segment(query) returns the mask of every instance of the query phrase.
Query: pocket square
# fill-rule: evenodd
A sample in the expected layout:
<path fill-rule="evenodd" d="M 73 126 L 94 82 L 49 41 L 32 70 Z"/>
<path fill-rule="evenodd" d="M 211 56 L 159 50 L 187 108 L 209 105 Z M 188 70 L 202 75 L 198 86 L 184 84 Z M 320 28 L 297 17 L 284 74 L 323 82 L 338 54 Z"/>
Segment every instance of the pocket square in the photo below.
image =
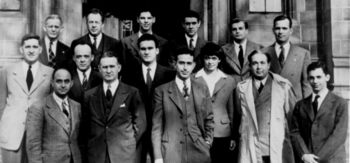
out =
<path fill-rule="evenodd" d="M 120 104 L 120 107 L 125 107 L 125 103 L 124 102 L 121 106 Z"/>

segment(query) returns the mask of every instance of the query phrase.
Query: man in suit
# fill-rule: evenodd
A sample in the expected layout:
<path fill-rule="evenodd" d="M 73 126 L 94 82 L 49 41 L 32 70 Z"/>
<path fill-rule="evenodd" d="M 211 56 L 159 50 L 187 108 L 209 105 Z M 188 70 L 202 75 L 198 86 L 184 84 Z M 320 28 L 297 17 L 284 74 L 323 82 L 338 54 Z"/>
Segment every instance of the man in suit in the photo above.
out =
<path fill-rule="evenodd" d="M 252 73 L 252 76 L 241 82 L 237 85 L 234 102 L 235 102 L 235 108 L 238 116 L 234 118 L 235 127 L 239 126 L 240 129 L 236 128 L 239 132 L 240 137 L 238 142 L 239 146 L 238 163 L 294 163 L 293 149 L 290 142 L 288 125 L 290 121 L 291 115 L 295 102 L 295 96 L 290 82 L 286 79 L 276 74 L 269 72 L 271 60 L 269 54 L 258 51 L 255 51 L 248 56 L 248 59 Z"/>
<path fill-rule="evenodd" d="M 121 70 L 121 66 L 116 56 L 113 52 L 106 52 L 101 56 L 99 68 L 103 78 L 103 84 L 100 85 L 86 92 L 84 100 L 84 108 L 88 113 L 88 120 L 86 124 L 89 130 L 87 135 L 88 139 L 87 144 L 88 149 L 87 153 L 88 161 L 90 163 L 138 163 L 140 160 L 140 155 L 141 149 L 139 147 L 141 138 L 146 129 L 147 125 L 144 106 L 139 91 L 133 87 L 123 83 L 118 80 L 118 74 Z"/>
<path fill-rule="evenodd" d="M 191 79 L 190 76 L 195 65 L 193 53 L 187 47 L 178 50 L 175 62 L 175 66 L 177 74 L 174 80 L 158 87 L 155 90 L 153 102 L 152 133 L 152 141 L 155 159 L 155 163 L 169 162 L 184 163 L 208 163 L 211 161 L 209 151 L 213 140 L 214 128 L 214 122 L 210 94 L 206 86 Z"/>
<path fill-rule="evenodd" d="M 176 60 L 175 52 L 176 54 L 177 49 L 182 49 L 180 48 L 186 47 L 190 49 L 190 50 L 194 52 L 194 60 L 196 64 L 195 68 L 193 69 L 193 73 L 194 73 L 200 70 L 203 66 L 203 62 L 200 58 L 199 56 L 201 49 L 207 42 L 207 41 L 200 37 L 199 37 L 197 33 L 199 28 L 201 24 L 201 21 L 198 13 L 194 11 L 188 11 L 184 16 L 182 20 L 182 25 L 184 29 L 185 33 L 185 34 L 174 40 L 169 43 L 169 49 L 170 63 L 173 65 L 174 60 Z"/>
<path fill-rule="evenodd" d="M 223 64 L 223 71 L 228 74 L 233 76 L 238 82 L 247 79 L 251 74 L 250 75 L 250 70 L 249 63 L 247 58 L 249 54 L 255 50 L 259 50 L 259 49 L 263 48 L 262 46 L 251 41 L 250 41 L 246 38 L 249 32 L 248 25 L 246 21 L 235 18 L 229 24 L 229 28 L 231 31 L 233 42 L 225 45 L 221 48 L 224 50 L 226 56 L 224 61 Z"/>
<path fill-rule="evenodd" d="M 296 159 L 304 163 L 316 163 L 320 162 L 329 163 L 346 163 L 346 155 L 345 144 L 347 136 L 348 122 L 348 104 L 346 100 L 330 92 L 327 87 L 327 83 L 330 79 L 327 67 L 323 62 L 314 62 L 307 67 L 308 79 L 311 85 L 313 92 L 311 95 L 297 103 L 294 109 L 291 130 L 291 137 L 294 148 L 296 152 Z"/>
<path fill-rule="evenodd" d="M 52 80 L 51 84 L 55 92 L 36 102 L 29 108 L 26 126 L 26 136 L 27 150 L 29 161 L 29 163 L 44 163 L 48 162 L 57 163 L 82 163 L 81 154 L 78 143 L 78 136 L 80 127 L 81 109 L 81 105 L 68 97 L 68 93 L 73 84 L 73 82 L 70 73 L 65 69 L 56 69 L 53 74 Z"/>
<path fill-rule="evenodd" d="M 278 74 L 287 79 L 291 82 L 295 91 L 297 100 L 300 100 L 310 95 L 312 91 L 311 87 L 307 79 L 307 74 L 306 70 L 308 65 L 311 63 L 311 59 L 309 51 L 297 46 L 290 43 L 289 38 L 293 31 L 292 26 L 292 22 L 291 18 L 285 15 L 280 15 L 274 19 L 274 24 L 273 31 L 275 36 L 276 42 L 272 45 L 261 50 L 265 53 L 269 53 L 271 56 L 271 65 L 270 70 L 274 73 Z"/>
<path fill-rule="evenodd" d="M 175 72 L 170 69 L 158 64 L 156 59 L 159 54 L 159 43 L 157 37 L 153 35 L 147 34 L 143 34 L 138 40 L 139 54 L 142 59 L 142 65 L 138 66 L 139 67 L 133 69 L 133 73 L 125 74 L 122 79 L 122 82 L 138 88 L 141 94 L 143 101 L 145 105 L 146 112 L 147 124 L 151 124 L 152 124 L 152 99 L 155 88 L 174 79 L 175 77 Z M 142 162 L 146 162 L 146 155 L 149 150 L 150 155 L 154 163 L 154 161 L 151 146 L 151 130 L 152 126 L 148 125 L 148 127 L 143 140 L 144 145 L 143 148 Z"/>
<path fill-rule="evenodd" d="M 89 44 L 93 45 L 93 53 L 95 57 L 94 58 L 92 65 L 93 70 L 98 70 L 98 60 L 103 53 L 109 51 L 117 52 L 119 41 L 101 32 L 104 26 L 104 22 L 105 18 L 102 12 L 95 8 L 88 12 L 86 19 L 88 30 L 89 33 L 73 41 L 71 45 L 71 49 L 74 50 L 76 45 L 80 43 Z M 72 54 L 71 58 L 73 58 L 74 53 L 72 51 L 71 56 Z"/>
<path fill-rule="evenodd" d="M 211 100 L 213 108 L 215 126 L 214 131 L 214 137 L 213 144 L 210 150 L 211 159 L 212 163 L 231 163 L 236 161 L 236 156 L 234 156 L 233 150 L 235 147 L 235 141 L 238 133 L 233 130 L 233 109 L 234 111 L 233 100 L 234 88 L 236 87 L 237 83 L 235 79 L 219 70 L 218 67 L 221 61 L 225 59 L 225 55 L 221 47 L 213 43 L 207 43 L 202 49 L 201 56 L 204 61 L 204 67 L 195 74 L 194 75 L 194 80 L 208 86 L 209 91 L 211 96 Z"/>
<path fill-rule="evenodd" d="M 0 142 L 2 162 L 7 163 L 22 163 L 27 162 L 25 136 L 25 125 L 28 108 L 35 102 L 47 96 L 50 90 L 50 81 L 53 70 L 37 61 L 42 49 L 39 36 L 32 34 L 27 34 L 22 38 L 21 43 L 20 51 L 23 56 L 23 60 L 21 62 L 10 65 L 1 69 L 0 74 L 0 118 L 1 116 L 0 125 Z"/>
<path fill-rule="evenodd" d="M 59 35 L 63 28 L 63 24 L 62 20 L 60 16 L 55 14 L 52 14 L 47 17 L 45 21 L 45 25 L 43 28 L 45 35 L 44 39 L 41 40 L 42 48 L 42 52 L 39 57 L 39 61 L 43 64 L 47 66 L 51 67 L 55 69 L 57 68 L 68 67 L 67 63 L 69 60 L 69 47 L 58 40 Z"/>
<path fill-rule="evenodd" d="M 157 39 L 159 45 L 158 49 L 159 53 L 157 56 L 157 62 L 161 64 L 163 64 L 163 66 L 169 66 L 165 64 L 162 63 L 164 62 L 159 62 L 162 56 L 165 55 L 164 48 L 167 42 L 167 40 L 157 35 L 152 31 L 152 27 L 155 22 L 156 22 L 156 18 L 153 11 L 152 10 L 148 8 L 144 8 L 138 12 L 139 14 L 137 17 L 137 21 L 139 25 L 139 31 L 136 33 L 121 40 L 122 48 L 122 57 L 123 57 L 121 61 L 123 66 L 125 67 L 123 71 L 127 71 L 122 74 L 126 74 L 129 72 L 126 72 L 134 67 L 134 66 L 138 66 L 142 64 L 142 57 L 140 57 L 139 52 L 138 39 L 144 34 L 149 34 L 154 35 Z"/>

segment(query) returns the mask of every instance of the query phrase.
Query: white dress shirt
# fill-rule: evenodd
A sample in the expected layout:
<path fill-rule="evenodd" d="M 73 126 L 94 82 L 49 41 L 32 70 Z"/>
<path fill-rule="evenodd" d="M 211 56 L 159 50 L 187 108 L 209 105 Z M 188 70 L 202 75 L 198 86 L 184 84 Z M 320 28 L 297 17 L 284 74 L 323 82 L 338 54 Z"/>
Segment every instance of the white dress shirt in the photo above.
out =
<path fill-rule="evenodd" d="M 108 89 L 108 85 L 111 85 L 111 89 L 110 89 L 112 94 L 112 98 L 113 97 L 119 84 L 119 80 L 117 78 L 116 80 L 109 84 L 104 81 L 103 82 L 103 87 L 105 95 L 106 95 L 106 93 Z"/>
<path fill-rule="evenodd" d="M 283 44 L 284 52 L 284 57 L 285 55 L 284 59 L 286 60 L 289 53 L 290 47 L 291 46 L 290 42 L 287 42 L 284 46 Z M 279 45 L 276 41 L 275 46 L 275 48 L 278 59 L 279 57 L 279 56 L 281 52 L 282 48 L 281 50 L 281 45 Z"/>
<path fill-rule="evenodd" d="M 44 40 L 45 40 L 45 44 L 48 58 L 49 60 L 50 56 L 49 50 L 50 48 L 50 39 L 46 36 Z M 55 56 L 56 56 L 57 42 L 59 41 L 56 40 L 52 42 L 52 46 L 51 49 Z"/>
<path fill-rule="evenodd" d="M 312 93 L 312 102 L 314 102 L 316 94 L 317 95 L 319 95 L 320 96 L 317 101 L 318 101 L 318 105 L 317 109 L 318 111 L 322 103 L 327 95 L 329 91 L 327 88 L 324 90 L 317 93 L 319 94 Z"/>
<path fill-rule="evenodd" d="M 82 84 L 83 84 L 83 80 L 84 78 L 83 72 L 78 69 L 77 70 L 77 74 L 78 72 L 79 79 L 81 83 Z M 91 67 L 90 67 L 85 71 L 86 77 L 87 81 L 88 80 L 90 76 L 91 72 Z"/>
<path fill-rule="evenodd" d="M 36 74 L 38 70 L 39 64 L 37 60 L 34 64 L 32 64 L 31 72 L 32 72 L 33 77 L 33 81 L 34 81 Z M 24 75 L 25 80 L 27 77 L 27 73 L 29 68 L 29 64 L 27 63 L 23 60 L 22 65 L 23 70 L 24 74 Z"/>
<path fill-rule="evenodd" d="M 175 81 L 181 93 L 183 93 L 184 81 L 179 78 L 177 77 L 179 76 L 176 76 Z M 185 82 L 186 82 L 186 85 L 188 89 L 188 92 L 186 93 L 190 94 L 191 90 L 191 83 L 190 78 L 191 77 L 187 78 Z"/>
<path fill-rule="evenodd" d="M 198 38 L 198 35 L 197 34 L 192 37 L 192 38 L 188 36 L 187 35 L 186 33 L 185 36 L 187 43 L 188 47 L 190 47 L 190 39 L 193 39 L 193 47 L 195 48 L 196 47 L 196 43 Z"/>
<path fill-rule="evenodd" d="M 62 99 L 56 95 L 55 91 L 53 94 L 54 101 L 55 100 L 59 107 L 62 112 L 63 112 L 62 103 L 64 100 L 66 109 L 68 112 L 69 114 L 70 112 L 68 98 L 68 96 L 67 96 L 63 99 Z"/>
<path fill-rule="evenodd" d="M 97 36 L 95 37 L 97 38 L 96 41 L 97 41 L 96 44 L 96 48 L 97 50 L 101 42 L 102 38 L 102 33 L 101 33 Z M 89 35 L 90 40 L 93 46 L 94 43 L 94 37 L 89 34 Z"/>
<path fill-rule="evenodd" d="M 245 54 L 246 52 L 247 39 L 246 39 L 240 44 L 236 44 L 238 43 L 234 42 L 234 46 L 237 57 L 239 56 L 239 52 L 240 50 L 239 46 L 241 45 L 243 50 L 243 56 L 247 55 Z"/>
<path fill-rule="evenodd" d="M 147 76 L 148 68 L 151 68 L 150 73 L 150 74 L 152 81 L 153 81 L 155 73 L 156 67 L 157 67 L 157 63 L 155 62 L 151 63 L 148 67 L 146 65 L 142 64 L 142 70 L 145 83 L 147 83 Z"/>
<path fill-rule="evenodd" d="M 260 80 L 258 80 L 254 79 L 255 86 L 258 90 L 260 88 L 261 82 L 263 86 L 265 86 L 268 76 L 268 74 L 264 79 Z"/>
<path fill-rule="evenodd" d="M 202 69 L 198 71 L 195 77 L 196 78 L 201 77 L 205 80 L 209 90 L 211 97 L 213 96 L 214 91 L 216 83 L 222 78 L 227 78 L 227 77 L 221 70 L 217 69 L 217 73 L 214 77 L 212 76 L 208 76 L 205 72 L 203 67 Z"/>

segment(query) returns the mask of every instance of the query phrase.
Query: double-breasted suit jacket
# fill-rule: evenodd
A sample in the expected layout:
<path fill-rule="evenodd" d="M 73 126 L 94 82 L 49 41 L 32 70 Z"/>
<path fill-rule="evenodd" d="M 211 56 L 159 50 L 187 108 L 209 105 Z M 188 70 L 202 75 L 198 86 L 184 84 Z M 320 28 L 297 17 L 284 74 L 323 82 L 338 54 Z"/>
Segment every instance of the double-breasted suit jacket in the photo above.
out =
<path fill-rule="evenodd" d="M 182 151 L 184 143 L 184 134 L 182 130 L 183 126 L 183 118 L 188 119 L 184 115 L 184 109 L 181 103 L 181 99 L 183 96 L 180 92 L 175 80 L 155 88 L 152 123 L 152 141 L 155 159 L 162 158 L 165 163 L 180 163 L 183 153 Z M 193 135 L 194 143 L 197 144 L 195 149 L 189 148 L 188 156 L 190 156 L 189 161 L 193 163 L 197 162 L 200 163 L 206 162 L 209 157 L 209 145 L 203 141 L 213 142 L 214 124 L 211 100 L 209 92 L 206 86 L 191 79 L 191 93 L 193 96 L 194 109 L 198 126 L 201 132 L 201 135 Z M 189 134 L 191 134 L 191 128 L 189 128 Z"/>
<path fill-rule="evenodd" d="M 188 44 L 186 39 L 185 34 L 184 35 L 176 39 L 169 42 L 169 57 L 171 57 L 167 60 L 170 60 L 169 63 L 171 66 L 174 61 L 174 57 L 177 50 L 177 49 L 187 47 L 188 49 Z M 196 65 L 192 72 L 195 73 L 201 69 L 204 65 L 203 61 L 203 57 L 200 57 L 201 50 L 203 47 L 203 46 L 207 44 L 207 41 L 202 38 L 198 36 L 194 51 L 194 60 L 196 63 Z"/>
<path fill-rule="evenodd" d="M 291 138 L 296 154 L 296 158 L 301 159 L 304 154 L 313 154 L 319 157 L 318 162 L 327 163 L 345 163 L 346 159 L 345 142 L 347 137 L 348 121 L 348 105 L 347 101 L 329 91 L 321 105 L 315 117 L 312 105 L 312 95 L 298 102 L 295 107 L 293 114 L 291 130 Z"/>
<path fill-rule="evenodd" d="M 136 148 L 138 147 L 140 138 L 146 130 L 146 119 L 144 105 L 141 99 L 139 91 L 135 88 L 120 82 L 115 93 L 115 97 L 109 115 L 106 115 L 103 100 L 105 97 L 105 93 L 102 85 L 94 88 L 86 92 L 84 100 L 84 109 L 87 109 L 88 120 L 86 124 L 88 127 L 87 155 L 89 163 L 104 163 L 107 154 L 112 163 L 131 163 L 138 162 L 140 153 L 136 153 L 141 151 Z"/>
<path fill-rule="evenodd" d="M 70 163 L 71 159 L 76 163 L 82 163 L 81 154 L 78 143 L 78 138 L 81 121 L 81 105 L 73 100 L 68 99 L 69 107 L 69 118 L 65 115 L 51 94 L 51 95 L 35 103 L 29 108 L 27 120 L 26 133 L 26 145 L 29 161 L 29 163 L 47 163 L 51 162 L 64 163 Z"/>
<path fill-rule="evenodd" d="M 68 62 L 70 62 L 70 55 L 69 57 L 70 48 L 66 45 L 59 41 L 57 41 L 56 52 L 53 53 L 55 54 L 56 66 L 58 68 L 69 68 Z M 49 47 L 46 47 L 45 39 L 41 39 L 42 51 L 38 59 L 41 63 L 47 66 L 48 66 L 49 62 L 49 57 L 48 51 Z"/>
<path fill-rule="evenodd" d="M 50 83 L 52 75 L 53 70 L 49 67 L 45 66 L 39 62 L 37 73 L 33 74 L 34 78 L 30 91 L 28 91 L 28 88 L 22 65 L 22 63 L 20 62 L 1 69 L 0 74 L 0 118 L 1 116 L 0 125 L 0 147 L 6 149 L 11 150 L 15 150 L 19 149 L 21 143 L 24 136 L 25 130 L 25 126 L 28 108 L 35 102 L 45 97 L 49 94 L 50 90 Z"/>
<path fill-rule="evenodd" d="M 233 77 L 237 82 L 242 81 L 246 79 L 251 75 L 250 72 L 250 68 L 248 58 L 249 54 L 251 54 L 254 50 L 258 50 L 264 47 L 248 40 L 247 39 L 246 48 L 246 49 L 244 57 L 244 61 L 243 68 L 240 64 L 238 57 L 238 52 L 235 51 L 235 47 L 234 43 L 230 43 L 223 46 L 222 48 L 226 56 L 224 61 L 222 62 L 222 66 L 223 72 L 233 76 Z"/>
<path fill-rule="evenodd" d="M 307 79 L 307 66 L 311 63 L 311 59 L 309 51 L 295 45 L 291 44 L 289 52 L 285 61 L 285 64 L 283 68 L 280 66 L 278 57 L 277 56 L 275 48 L 275 44 L 272 45 L 261 50 L 271 55 L 271 63 L 270 70 L 274 73 L 278 74 L 287 79 L 292 83 L 294 91 L 295 91 L 297 101 L 302 99 L 308 96 L 312 93 L 312 90 L 310 85 Z"/>

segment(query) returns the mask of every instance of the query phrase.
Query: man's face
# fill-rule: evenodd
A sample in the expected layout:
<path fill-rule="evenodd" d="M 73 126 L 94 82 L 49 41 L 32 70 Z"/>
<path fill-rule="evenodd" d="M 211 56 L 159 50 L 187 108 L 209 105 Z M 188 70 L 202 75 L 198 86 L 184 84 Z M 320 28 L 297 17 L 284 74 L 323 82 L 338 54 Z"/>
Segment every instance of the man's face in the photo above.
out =
<path fill-rule="evenodd" d="M 73 85 L 72 79 L 70 74 L 67 70 L 61 69 L 55 72 L 54 78 L 51 82 L 52 86 L 53 87 L 56 94 L 57 95 L 60 97 L 65 97 L 69 91 L 70 89 Z"/>
<path fill-rule="evenodd" d="M 204 67 L 206 71 L 210 71 L 211 72 L 217 69 L 218 66 L 221 61 L 217 56 L 213 55 L 209 56 L 208 55 L 204 57 Z"/>
<path fill-rule="evenodd" d="M 314 93 L 317 93 L 327 88 L 327 83 L 330 79 L 330 75 L 328 73 L 327 75 L 323 72 L 322 68 L 317 68 L 317 69 L 310 71 L 308 75 L 308 79 L 312 88 Z"/>
<path fill-rule="evenodd" d="M 38 59 L 38 58 L 41 53 L 42 49 L 40 45 L 39 44 L 39 40 L 35 39 L 29 39 L 25 41 L 24 41 L 23 45 L 20 48 L 21 55 L 22 53 L 24 57 L 24 61 L 31 65 L 31 64 L 35 63 Z"/>
<path fill-rule="evenodd" d="M 261 80 L 265 78 L 268 74 L 268 72 L 270 67 L 270 63 L 268 63 L 267 58 L 264 54 L 256 54 L 252 56 L 251 64 L 251 68 L 253 75 L 253 77 L 259 80 Z"/>
<path fill-rule="evenodd" d="M 102 18 L 100 14 L 96 14 L 90 13 L 92 14 L 89 14 L 87 18 L 87 22 L 89 33 L 93 36 L 97 36 L 101 33 L 104 26 L 103 21 L 102 23 Z"/>
<path fill-rule="evenodd" d="M 93 54 L 92 56 L 91 49 L 88 45 L 79 45 L 77 46 L 76 46 L 74 51 L 74 55 L 73 59 L 76 64 L 76 65 L 79 70 L 84 72 L 85 71 L 89 69 L 91 65 L 91 63 L 94 59 L 94 55 Z"/>
<path fill-rule="evenodd" d="M 140 43 L 139 53 L 141 57 L 146 64 L 148 63 L 148 64 L 152 63 L 156 61 L 156 58 L 159 52 L 159 51 L 158 47 L 157 49 L 153 40 L 146 40 L 141 42 Z"/>
<path fill-rule="evenodd" d="M 196 19 L 198 18 L 192 17 L 187 17 L 184 19 L 183 26 L 184 27 L 186 34 L 190 37 L 192 37 L 196 35 L 199 27 L 200 27 L 200 23 L 201 24 L 199 20 Z"/>
<path fill-rule="evenodd" d="M 245 39 L 248 33 L 248 29 L 246 29 L 244 24 L 243 22 L 240 22 L 232 24 L 231 31 L 233 38 L 235 41 L 239 42 Z"/>
<path fill-rule="evenodd" d="M 121 65 L 120 65 L 115 57 L 108 57 L 106 58 L 102 58 L 100 62 L 100 71 L 103 77 L 103 79 L 105 82 L 110 83 L 118 79 L 118 73 L 119 73 L 121 69 Z"/>
<path fill-rule="evenodd" d="M 177 56 L 177 60 L 175 64 L 176 72 L 177 70 L 177 75 L 180 79 L 185 80 L 190 77 L 191 73 L 195 66 L 194 57 L 188 54 L 182 54 Z"/>
<path fill-rule="evenodd" d="M 145 32 L 150 31 L 152 30 L 152 26 L 154 22 L 155 24 L 155 17 L 152 16 L 150 12 L 144 12 L 140 13 L 140 14 L 137 20 L 138 24 L 139 22 L 140 30 L 141 30 Z"/>
<path fill-rule="evenodd" d="M 292 34 L 293 30 L 294 29 L 290 28 L 290 23 L 288 19 L 284 19 L 286 20 L 281 20 L 276 22 L 274 27 L 273 30 L 276 40 L 277 43 L 282 45 L 288 42 L 289 40 L 290 35 Z"/>
<path fill-rule="evenodd" d="M 47 37 L 50 39 L 56 39 L 58 38 L 60 33 L 62 29 L 61 23 L 59 19 L 48 19 L 46 22 L 45 26 L 43 28 L 44 32 L 45 32 Z"/>

